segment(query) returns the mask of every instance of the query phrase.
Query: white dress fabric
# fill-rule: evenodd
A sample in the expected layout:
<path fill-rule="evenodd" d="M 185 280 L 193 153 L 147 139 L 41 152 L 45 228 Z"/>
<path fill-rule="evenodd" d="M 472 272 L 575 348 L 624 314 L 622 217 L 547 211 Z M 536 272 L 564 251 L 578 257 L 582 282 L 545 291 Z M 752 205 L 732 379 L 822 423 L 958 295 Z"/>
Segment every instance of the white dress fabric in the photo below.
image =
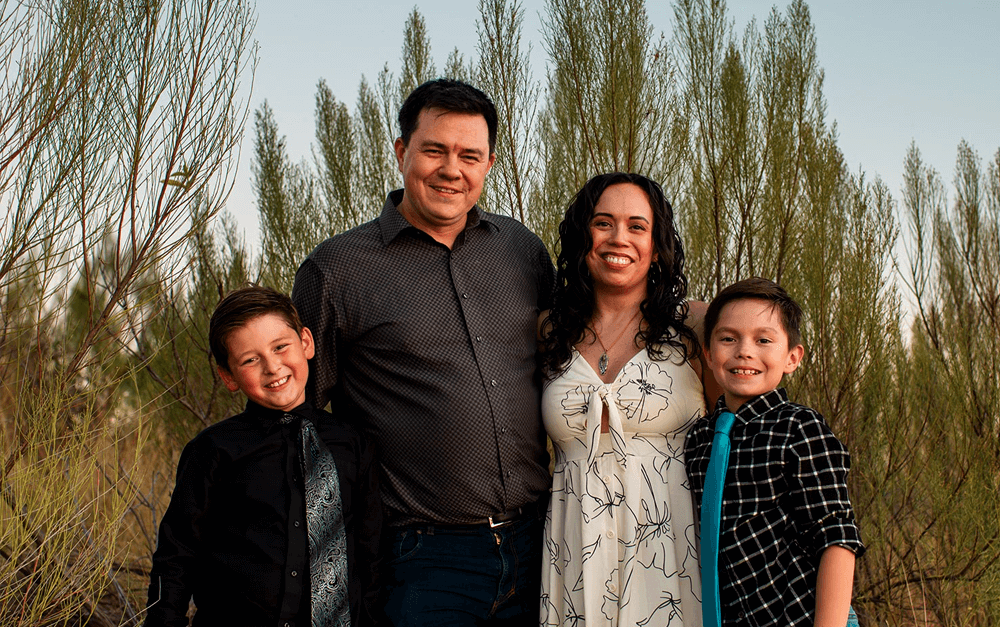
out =
<path fill-rule="evenodd" d="M 675 350 L 665 345 L 663 362 L 650 360 L 644 348 L 629 360 L 613 382 L 606 384 L 575 350 L 568 368 L 544 387 L 542 399 L 543 420 L 556 452 L 552 494 L 546 520 L 540 621 L 542 626 L 675 627 L 701 626 L 701 587 L 693 502 L 684 462 L 684 438 L 691 425 L 705 413 L 701 381 Z M 608 405 L 609 433 L 601 433 L 602 407 Z"/>

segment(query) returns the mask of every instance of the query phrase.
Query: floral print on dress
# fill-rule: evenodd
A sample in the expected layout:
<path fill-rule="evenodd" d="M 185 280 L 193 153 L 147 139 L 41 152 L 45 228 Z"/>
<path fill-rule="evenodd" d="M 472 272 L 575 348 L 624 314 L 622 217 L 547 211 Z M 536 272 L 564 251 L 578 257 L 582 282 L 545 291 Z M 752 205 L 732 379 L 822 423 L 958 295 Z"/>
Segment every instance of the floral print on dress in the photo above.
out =
<path fill-rule="evenodd" d="M 679 355 L 665 347 L 666 360 L 651 360 L 644 349 L 634 356 L 611 383 L 604 383 L 578 353 L 561 376 L 547 383 L 542 395 L 543 418 L 555 451 L 553 487 L 546 524 L 540 624 L 544 626 L 597 627 L 665 626 L 680 627 L 701 626 L 700 583 L 693 505 L 684 465 L 683 444 L 685 433 L 705 412 L 701 382 Z M 609 432 L 600 433 L 601 414 L 607 408 Z"/>

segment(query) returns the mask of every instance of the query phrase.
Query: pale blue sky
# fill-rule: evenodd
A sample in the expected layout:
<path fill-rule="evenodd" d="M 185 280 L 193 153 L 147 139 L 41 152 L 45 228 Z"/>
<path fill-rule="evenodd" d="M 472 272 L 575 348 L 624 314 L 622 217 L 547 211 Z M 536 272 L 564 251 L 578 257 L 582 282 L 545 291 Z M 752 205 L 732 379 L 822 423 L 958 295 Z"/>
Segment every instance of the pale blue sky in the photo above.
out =
<path fill-rule="evenodd" d="M 837 124 L 839 144 L 852 170 L 863 169 L 871 180 L 877 173 L 888 185 L 894 197 L 899 198 L 903 160 L 908 146 L 915 140 L 924 157 L 948 182 L 952 180 L 957 144 L 965 138 L 986 161 L 1000 149 L 1000 45 L 996 44 L 1000 21 L 1000 0 L 815 0 L 809 4 L 816 31 L 819 61 L 824 70 L 828 120 Z M 415 5 L 425 17 L 437 68 L 442 69 L 450 51 L 456 47 L 468 58 L 475 57 L 477 4 L 474 0 L 391 0 L 374 2 L 375 9 L 353 0 L 261 0 L 255 34 L 261 49 L 251 103 L 254 110 L 266 99 L 272 107 L 293 159 L 311 158 L 315 87 L 320 78 L 325 79 L 338 99 L 353 107 L 362 74 L 372 82 L 385 63 L 398 75 L 402 28 Z M 258 227 L 251 185 L 252 117 L 246 132 L 236 186 L 228 204 L 250 241 L 256 244 Z M 533 64 L 537 77 L 545 76 L 540 27 L 545 0 L 525 0 L 525 36 L 533 42 Z M 729 13 L 740 33 L 753 16 L 762 23 L 774 5 L 783 11 L 789 3 L 760 0 L 729 2 Z M 672 6 L 665 0 L 650 0 L 646 5 L 656 32 L 672 32 Z"/>

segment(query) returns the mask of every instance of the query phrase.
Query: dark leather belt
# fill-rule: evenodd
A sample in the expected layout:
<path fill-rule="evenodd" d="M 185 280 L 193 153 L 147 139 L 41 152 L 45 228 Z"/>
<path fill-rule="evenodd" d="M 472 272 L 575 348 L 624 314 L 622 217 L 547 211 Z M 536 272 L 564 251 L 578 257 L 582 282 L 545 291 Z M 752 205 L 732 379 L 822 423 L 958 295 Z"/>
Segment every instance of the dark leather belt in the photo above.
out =
<path fill-rule="evenodd" d="M 498 528 L 526 518 L 539 518 L 544 515 L 547 503 L 544 506 L 541 502 L 529 504 L 518 508 L 501 513 L 492 515 L 480 520 L 468 524 L 473 525 L 489 525 L 490 528 Z"/>
<path fill-rule="evenodd" d="M 510 510 L 466 523 L 456 524 L 422 524 L 390 525 L 387 529 L 395 529 L 412 528 L 425 533 L 433 534 L 435 530 L 444 531 L 454 531 L 471 532 L 483 526 L 494 529 L 508 525 L 528 518 L 541 519 L 546 514 L 548 499 L 544 498 L 543 500 Z"/>

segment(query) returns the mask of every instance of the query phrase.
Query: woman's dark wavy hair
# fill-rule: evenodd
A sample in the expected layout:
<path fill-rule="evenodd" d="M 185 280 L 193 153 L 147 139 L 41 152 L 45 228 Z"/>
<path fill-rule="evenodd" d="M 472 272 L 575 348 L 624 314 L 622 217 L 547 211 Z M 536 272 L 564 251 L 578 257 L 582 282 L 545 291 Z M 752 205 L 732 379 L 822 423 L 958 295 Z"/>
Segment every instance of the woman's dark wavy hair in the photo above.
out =
<path fill-rule="evenodd" d="M 647 297 L 639 306 L 646 325 L 640 329 L 635 338 L 644 341 L 650 359 L 662 359 L 661 343 L 677 348 L 688 360 L 698 354 L 699 346 L 697 335 L 685 322 L 689 310 L 686 302 L 687 286 L 682 245 L 673 223 L 673 211 L 660 186 L 649 178 L 638 174 L 615 172 L 595 176 L 588 181 L 571 202 L 559 227 L 561 248 L 557 262 L 557 281 L 553 305 L 542 328 L 541 365 L 546 377 L 551 378 L 559 374 L 568 366 L 572 347 L 585 339 L 594 308 L 593 282 L 586 264 L 586 256 L 593 246 L 589 227 L 595 206 L 608 186 L 625 183 L 633 184 L 643 190 L 649 200 L 653 213 L 652 240 L 659 259 L 651 265 L 647 281 Z"/>

